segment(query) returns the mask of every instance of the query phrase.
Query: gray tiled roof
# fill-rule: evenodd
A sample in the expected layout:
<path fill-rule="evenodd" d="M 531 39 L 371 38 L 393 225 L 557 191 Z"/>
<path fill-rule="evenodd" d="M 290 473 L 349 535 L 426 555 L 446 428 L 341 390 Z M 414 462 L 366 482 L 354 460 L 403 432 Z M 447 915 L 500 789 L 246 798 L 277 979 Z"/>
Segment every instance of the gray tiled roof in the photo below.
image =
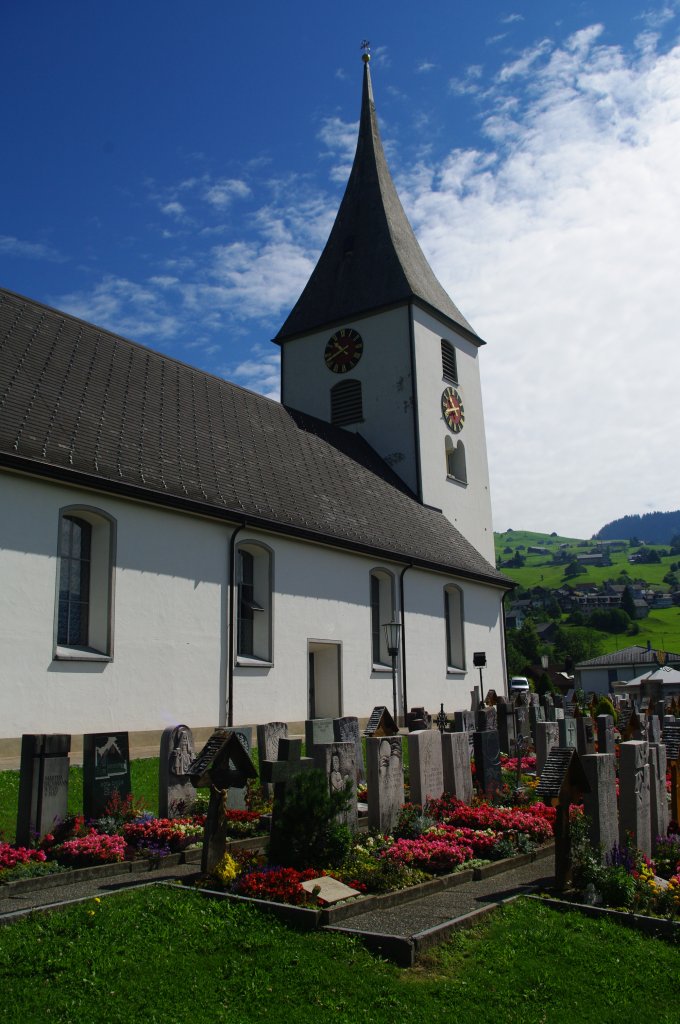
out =
<path fill-rule="evenodd" d="M 425 257 L 404 212 L 387 165 L 379 133 L 368 64 L 365 64 L 359 136 L 353 166 L 343 199 L 326 245 L 302 294 L 275 339 L 281 341 L 331 324 L 353 319 L 362 314 L 414 300 L 453 323 L 465 336 L 479 345 L 483 343 L 436 278 Z"/>
<path fill-rule="evenodd" d="M 0 289 L 0 464 L 218 517 L 398 559 L 470 577 L 486 578 L 507 587 L 509 583 L 467 542 L 443 515 L 420 504 L 395 474 L 361 438 L 48 307 Z"/>
<path fill-rule="evenodd" d="M 576 664 L 576 669 L 603 667 L 618 667 L 630 665 L 638 666 L 645 665 L 657 665 L 655 658 L 656 650 L 650 650 L 640 645 L 634 645 L 612 653 L 603 655 Z M 666 652 L 667 661 L 676 663 L 680 661 L 680 654 L 674 654 Z"/>

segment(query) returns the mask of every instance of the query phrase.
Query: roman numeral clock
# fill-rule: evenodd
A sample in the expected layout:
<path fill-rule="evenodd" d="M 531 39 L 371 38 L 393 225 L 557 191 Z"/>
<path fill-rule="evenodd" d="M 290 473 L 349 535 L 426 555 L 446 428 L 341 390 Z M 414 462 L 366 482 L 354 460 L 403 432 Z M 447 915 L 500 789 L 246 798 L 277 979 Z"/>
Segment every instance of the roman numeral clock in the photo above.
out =
<path fill-rule="evenodd" d="M 342 328 L 334 333 L 328 341 L 325 348 L 324 357 L 328 369 L 335 373 L 345 373 L 355 368 L 361 357 L 363 350 L 363 339 L 357 331 L 351 328 Z"/>
<path fill-rule="evenodd" d="M 458 433 L 463 429 L 465 418 L 464 406 L 459 392 L 454 387 L 448 387 L 442 392 L 441 403 L 442 412 L 446 423 L 449 429 L 454 433 Z"/>

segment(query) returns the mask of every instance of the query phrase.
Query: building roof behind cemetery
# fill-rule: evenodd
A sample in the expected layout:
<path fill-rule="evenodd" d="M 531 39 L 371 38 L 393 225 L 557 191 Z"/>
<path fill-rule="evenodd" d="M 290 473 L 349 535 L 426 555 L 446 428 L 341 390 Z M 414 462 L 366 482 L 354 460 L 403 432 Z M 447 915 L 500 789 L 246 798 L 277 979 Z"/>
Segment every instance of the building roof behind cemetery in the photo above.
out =
<path fill-rule="evenodd" d="M 400 560 L 454 574 L 512 586 L 440 513 L 421 504 L 383 460 L 359 437 L 39 303 L 0 289 L 0 464 L 10 468 L 236 522 Z"/>
<path fill-rule="evenodd" d="M 650 665 L 658 666 L 657 651 L 640 645 L 634 645 L 609 654 L 601 655 L 579 663 L 576 667 L 580 669 L 585 668 L 635 666 Z M 680 654 L 665 652 L 666 662 L 680 663 Z"/>

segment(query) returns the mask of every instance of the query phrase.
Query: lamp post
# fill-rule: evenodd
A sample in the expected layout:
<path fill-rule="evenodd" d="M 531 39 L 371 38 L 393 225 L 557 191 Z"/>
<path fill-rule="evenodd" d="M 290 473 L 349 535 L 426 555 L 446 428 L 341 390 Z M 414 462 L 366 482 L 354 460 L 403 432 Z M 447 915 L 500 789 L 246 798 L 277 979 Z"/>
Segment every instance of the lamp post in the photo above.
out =
<path fill-rule="evenodd" d="M 474 652 L 473 657 L 473 662 L 474 666 L 479 668 L 481 703 L 484 703 L 484 698 L 482 674 L 482 668 L 486 666 L 486 656 L 485 652 Z"/>
<path fill-rule="evenodd" d="M 393 712 L 395 723 L 398 721 L 397 709 L 396 663 L 397 656 L 399 652 L 401 624 L 397 621 L 392 621 L 383 625 L 387 649 L 392 661 Z"/>

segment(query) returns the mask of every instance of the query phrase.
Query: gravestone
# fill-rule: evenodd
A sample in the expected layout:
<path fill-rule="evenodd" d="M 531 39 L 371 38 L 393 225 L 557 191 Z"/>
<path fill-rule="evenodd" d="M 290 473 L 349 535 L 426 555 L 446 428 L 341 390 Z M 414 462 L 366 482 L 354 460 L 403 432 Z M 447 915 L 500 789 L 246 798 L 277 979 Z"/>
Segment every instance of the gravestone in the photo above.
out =
<path fill-rule="evenodd" d="M 555 828 L 555 885 L 558 891 L 565 891 L 571 879 L 572 861 L 571 834 L 569 824 L 570 803 L 579 802 L 590 787 L 576 751 L 572 748 L 564 748 L 552 747 L 548 755 L 537 791 L 543 802 L 556 808 Z M 549 726 L 555 723 L 545 723 Z"/>
<path fill-rule="evenodd" d="M 394 736 L 399 735 L 399 729 L 386 706 L 375 706 L 364 730 L 364 736 L 371 737 Z"/>
<path fill-rule="evenodd" d="M 466 804 L 471 804 L 474 793 L 470 761 L 469 745 L 467 737 L 463 732 L 449 732 L 442 735 L 443 788 L 445 793 L 451 794 Z"/>
<path fill-rule="evenodd" d="M 669 823 L 669 816 L 668 797 L 666 789 L 667 758 L 665 744 L 650 744 L 649 749 L 650 779 L 650 818 L 652 845 L 653 849 L 658 836 L 666 837 Z"/>
<path fill-rule="evenodd" d="M 317 746 L 334 742 L 334 737 L 333 719 L 329 718 L 318 718 L 305 721 L 305 740 L 306 752 L 308 757 L 314 757 Z"/>
<path fill-rule="evenodd" d="M 593 754 L 581 756 L 581 763 L 588 779 L 590 790 L 584 794 L 584 812 L 589 822 L 588 829 L 590 841 L 595 849 L 599 848 L 601 863 L 606 863 L 606 859 L 619 839 L 616 781 L 616 759 L 614 754 Z"/>
<path fill-rule="evenodd" d="M 107 806 L 116 792 L 121 800 L 125 800 L 131 793 L 128 732 L 87 734 L 83 738 L 83 811 L 85 818 L 89 820 L 101 817 L 106 813 Z"/>
<path fill-rule="evenodd" d="M 515 713 L 512 705 L 504 702 L 499 702 L 497 706 L 497 724 L 499 735 L 499 741 L 502 752 L 506 753 L 510 755 L 514 754 L 516 745 L 516 728 Z"/>
<path fill-rule="evenodd" d="M 554 714 L 553 720 L 558 722 L 564 719 L 565 715 L 565 712 L 563 708 L 555 706 L 553 710 L 553 716 Z"/>
<path fill-rule="evenodd" d="M 649 757 L 648 742 L 632 740 L 620 744 L 619 777 L 619 838 L 621 844 L 627 843 L 627 833 L 632 833 L 634 845 L 651 858 L 650 770 L 648 761 Z"/>
<path fill-rule="evenodd" d="M 486 705 L 486 728 L 489 729 L 496 730 L 498 717 L 497 706 L 495 705 Z"/>
<path fill-rule="evenodd" d="M 595 745 L 594 724 L 589 714 L 576 718 L 577 734 L 577 749 L 580 756 L 595 753 Z"/>
<path fill-rule="evenodd" d="M 65 820 L 68 810 L 69 755 L 71 736 L 66 734 L 24 734 L 22 737 L 16 839 L 17 846 L 31 846 L 35 837 L 41 837 L 50 831 L 56 820 Z"/>
<path fill-rule="evenodd" d="M 310 757 L 302 757 L 302 740 L 297 738 L 290 738 L 280 737 L 278 745 L 278 758 L 274 760 L 265 760 L 261 762 L 261 781 L 273 787 L 274 798 L 273 813 L 274 818 L 285 801 L 287 787 L 295 777 L 303 772 L 314 769 L 315 765 L 314 759 Z"/>
<path fill-rule="evenodd" d="M 515 742 L 517 743 L 520 736 L 528 739 L 531 735 L 529 723 L 529 706 L 519 702 L 515 704 Z"/>
<path fill-rule="evenodd" d="M 496 718 L 495 708 L 489 708 L 482 704 L 481 703 L 474 714 L 476 731 L 484 731 L 494 727 L 492 723 Z"/>
<path fill-rule="evenodd" d="M 470 693 L 470 697 L 471 701 L 470 706 L 470 710 L 474 713 L 477 709 L 479 705 L 481 700 L 480 693 L 480 686 L 474 686 Z"/>
<path fill-rule="evenodd" d="M 538 707 L 540 704 L 540 696 L 537 692 L 530 691 L 528 695 L 528 703 L 530 707 L 533 706 Z"/>
<path fill-rule="evenodd" d="M 547 761 L 550 750 L 558 745 L 559 737 L 559 732 L 557 722 L 538 722 L 536 726 L 535 746 L 536 754 L 536 770 L 539 777 Z"/>
<path fill-rule="evenodd" d="M 380 737 L 367 737 L 366 744 L 367 776 L 368 786 L 368 829 L 377 829 L 384 833 L 390 833 L 394 830 L 404 799 L 404 777 L 402 741 L 401 736 L 384 736 Z"/>
<path fill-rule="evenodd" d="M 227 791 L 235 785 L 242 785 L 244 780 L 256 777 L 257 773 L 249 754 L 245 749 L 241 740 L 234 730 L 221 727 L 215 730 L 196 758 L 189 764 L 188 773 L 195 788 L 210 787 L 209 805 L 205 823 L 201 867 L 203 874 L 212 874 L 216 866 L 224 855 L 228 839 L 225 812 Z"/>
<path fill-rule="evenodd" d="M 311 895 L 315 895 L 324 905 L 329 906 L 341 901 L 354 897 L 361 896 L 361 892 L 330 876 L 319 876 L 319 877 L 300 882 L 301 888 Z"/>
<path fill-rule="evenodd" d="M 489 730 L 482 732 L 476 731 L 473 735 L 473 747 L 475 763 L 476 784 L 480 791 L 487 795 L 493 794 L 500 786 L 502 781 L 500 759 L 500 749 L 498 732 L 494 730 Z"/>
<path fill-rule="evenodd" d="M 537 724 L 545 722 L 545 711 L 543 707 L 533 703 L 529 705 L 529 725 L 530 731 L 534 745 L 536 744 Z"/>
<path fill-rule="evenodd" d="M 444 791 L 442 749 L 442 734 L 434 730 L 422 730 L 409 733 L 408 740 L 410 787 L 410 802 L 424 806 L 428 799 L 441 797 Z"/>
<path fill-rule="evenodd" d="M 260 769 L 260 778 L 262 778 L 262 765 L 264 761 L 277 761 L 279 754 L 279 740 L 288 737 L 288 724 L 283 722 L 271 722 L 263 724 L 258 724 L 256 729 L 258 753 L 258 758 Z M 270 799 L 273 795 L 273 787 L 268 783 L 261 783 L 264 794 Z"/>
<path fill-rule="evenodd" d="M 181 817 L 189 813 L 196 797 L 196 792 L 187 771 L 195 757 L 195 752 L 192 731 L 187 725 L 181 724 L 165 728 L 161 738 L 159 764 L 159 817 L 164 818 Z"/>
<path fill-rule="evenodd" d="M 659 744 L 662 740 L 662 734 L 661 721 L 657 715 L 652 715 L 648 717 L 647 726 L 647 739 L 650 744 Z"/>
<path fill-rule="evenodd" d="M 335 742 L 342 743 L 350 742 L 354 743 L 355 749 L 356 779 L 357 785 L 363 783 L 366 777 L 364 768 L 363 749 L 362 741 L 359 726 L 358 718 L 350 716 L 336 719 L 333 719 L 334 737 Z"/>
<path fill-rule="evenodd" d="M 602 753 L 615 753 L 614 720 L 612 716 L 608 714 L 597 715 L 596 723 L 597 729 L 598 752 Z"/>
<path fill-rule="evenodd" d="M 412 709 L 406 714 L 405 724 L 409 731 L 415 731 L 421 729 L 427 729 L 431 728 L 432 720 L 431 715 L 422 707 L 410 708 Z"/>
<path fill-rule="evenodd" d="M 473 712 L 465 710 L 463 711 L 455 711 L 453 717 L 453 731 L 466 733 L 468 738 L 469 756 L 473 757 L 473 734 L 475 730 L 475 716 Z"/>
<path fill-rule="evenodd" d="M 560 747 L 564 748 L 568 747 L 577 748 L 577 727 L 576 720 L 572 717 L 566 717 L 558 722 L 558 743 Z"/>
<path fill-rule="evenodd" d="M 355 832 L 357 828 L 356 761 L 356 748 L 353 742 L 334 742 L 323 745 L 318 745 L 315 749 L 314 761 L 316 768 L 322 771 L 328 780 L 329 792 L 333 793 L 343 791 L 349 781 L 351 787 L 349 807 L 346 812 L 338 817 L 339 821 L 347 826 L 351 831 Z"/>
<path fill-rule="evenodd" d="M 666 705 L 664 699 L 657 699 L 654 703 L 654 714 L 658 717 L 660 721 L 663 721 L 666 714 Z"/>
<path fill-rule="evenodd" d="M 664 726 L 664 740 L 666 748 L 667 761 L 670 762 L 671 786 L 671 800 L 670 817 L 674 820 L 680 822 L 680 723 Z"/>

